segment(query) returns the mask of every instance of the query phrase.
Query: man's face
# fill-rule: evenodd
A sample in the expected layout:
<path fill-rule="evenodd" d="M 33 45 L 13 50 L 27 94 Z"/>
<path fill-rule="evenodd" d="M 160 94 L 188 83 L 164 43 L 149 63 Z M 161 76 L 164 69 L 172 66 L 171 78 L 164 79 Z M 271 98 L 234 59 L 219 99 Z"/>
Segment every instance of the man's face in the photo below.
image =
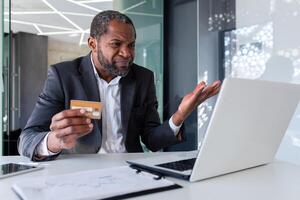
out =
<path fill-rule="evenodd" d="M 134 59 L 135 45 L 135 33 L 133 27 L 129 24 L 127 24 L 113 20 L 109 24 L 107 33 L 103 35 L 98 39 L 97 44 L 97 55 L 98 61 L 102 67 L 107 71 L 113 76 L 126 76 L 129 71 L 130 67 L 132 64 Z"/>

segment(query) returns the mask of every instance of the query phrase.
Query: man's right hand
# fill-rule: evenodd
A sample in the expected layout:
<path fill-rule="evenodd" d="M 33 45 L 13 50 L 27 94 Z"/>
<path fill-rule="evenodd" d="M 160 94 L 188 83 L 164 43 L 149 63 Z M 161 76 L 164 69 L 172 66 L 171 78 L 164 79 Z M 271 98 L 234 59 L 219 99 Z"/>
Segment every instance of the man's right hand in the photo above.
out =
<path fill-rule="evenodd" d="M 50 132 L 48 136 L 47 145 L 48 149 L 52 152 L 59 152 L 64 149 L 70 149 L 74 147 L 78 138 L 83 136 L 91 132 L 93 128 L 92 120 L 86 117 L 86 111 L 82 109 L 68 109 L 70 110 L 65 110 L 57 114 L 52 117 L 52 121 L 50 127 Z"/>

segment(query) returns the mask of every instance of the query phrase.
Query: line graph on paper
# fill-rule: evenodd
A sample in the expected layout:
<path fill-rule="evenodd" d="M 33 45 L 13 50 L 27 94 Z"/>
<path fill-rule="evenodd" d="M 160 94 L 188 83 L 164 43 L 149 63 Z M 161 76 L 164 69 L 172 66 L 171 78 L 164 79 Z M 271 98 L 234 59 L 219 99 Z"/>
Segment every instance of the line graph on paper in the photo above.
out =
<path fill-rule="evenodd" d="M 74 176 L 75 180 L 66 180 L 62 181 L 54 180 L 45 181 L 45 184 L 46 188 L 56 187 L 61 188 L 71 187 L 80 188 L 84 187 L 91 188 L 96 188 L 105 187 L 105 185 L 115 185 L 122 180 L 112 176 L 102 176 L 98 177 L 80 177 L 86 179 L 84 180 L 81 179 L 79 182 Z"/>
<path fill-rule="evenodd" d="M 16 189 L 27 195 L 28 199 L 73 199 L 96 199 L 105 198 L 117 195 L 126 194 L 131 192 L 142 191 L 148 189 L 150 189 L 172 185 L 172 182 L 165 180 L 156 180 L 152 177 L 138 174 L 134 170 L 127 166 L 120 167 L 117 167 L 105 169 L 94 170 L 67 174 L 41 178 L 28 180 L 24 180 L 15 184 L 14 189 Z"/>

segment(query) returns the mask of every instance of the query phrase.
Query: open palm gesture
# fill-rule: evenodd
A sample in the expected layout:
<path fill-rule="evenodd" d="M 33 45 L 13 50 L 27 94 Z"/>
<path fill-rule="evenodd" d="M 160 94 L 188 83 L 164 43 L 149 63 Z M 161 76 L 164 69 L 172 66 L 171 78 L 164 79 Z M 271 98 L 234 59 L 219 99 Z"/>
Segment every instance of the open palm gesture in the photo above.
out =
<path fill-rule="evenodd" d="M 173 123 L 177 125 L 181 124 L 188 116 L 194 109 L 207 99 L 215 95 L 219 92 L 221 84 L 221 82 L 219 81 L 215 81 L 212 85 L 208 86 L 206 86 L 205 82 L 201 81 L 192 92 L 185 95 L 179 106 L 177 111 L 173 116 Z"/>

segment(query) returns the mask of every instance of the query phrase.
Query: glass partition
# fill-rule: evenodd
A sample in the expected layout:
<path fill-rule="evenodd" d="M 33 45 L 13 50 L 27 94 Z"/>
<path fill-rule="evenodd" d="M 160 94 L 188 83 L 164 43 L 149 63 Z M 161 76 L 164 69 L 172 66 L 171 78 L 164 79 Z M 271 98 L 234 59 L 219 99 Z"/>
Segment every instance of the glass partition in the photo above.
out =
<path fill-rule="evenodd" d="M 3 155 L 3 124 L 2 120 L 3 112 L 3 87 L 4 89 L 3 82 L 3 75 L 2 77 L 3 71 L 4 60 L 3 57 L 4 45 L 3 41 L 4 33 L 3 27 L 4 21 L 3 14 L 1 14 L 0 19 L 1 24 L 0 25 L 0 48 L 1 46 L 0 55 L 0 75 L 1 73 L 0 80 L 0 91 L 1 95 L 0 102 L 0 106 L 1 110 L 0 115 L 0 156 Z M 4 3 L 4 1 L 2 0 L 0 1 L 0 5 L 1 13 L 3 13 Z"/>
<path fill-rule="evenodd" d="M 300 2 L 297 0 L 269 0 L 265 1 L 253 0 L 226 0 L 222 1 L 204 0 L 198 0 L 199 20 L 199 34 L 198 42 L 199 46 L 198 63 L 199 80 L 209 80 L 226 77 L 234 77 L 252 79 L 259 79 L 291 83 L 300 84 L 300 27 L 297 25 L 300 19 Z M 286 132 L 276 157 L 278 159 L 300 164 L 300 108 L 299 105 Z M 198 123 L 199 133 L 203 135 L 203 128 L 207 122 L 214 104 L 209 102 L 201 106 L 198 113 Z"/>
<path fill-rule="evenodd" d="M 2 61 L 1 74 L 2 74 L 0 82 L 1 94 L 2 98 L 1 99 L 1 132 L 3 140 L 0 145 L 3 145 L 1 149 L 3 155 L 7 155 L 7 151 L 10 146 L 10 137 L 8 129 L 9 129 L 9 106 L 10 100 L 9 95 L 8 82 L 10 78 L 9 73 L 10 73 L 11 57 L 11 25 L 10 20 L 11 16 L 10 12 L 11 6 L 11 0 L 3 0 L 2 3 L 2 19 L 3 24 L 2 29 L 3 27 L 2 34 L 2 52 L 1 57 L 2 55 Z"/>
<path fill-rule="evenodd" d="M 198 75 L 198 82 L 204 81 L 210 84 L 216 80 L 221 80 L 224 78 L 223 67 L 223 57 L 224 52 L 223 41 L 223 36 L 224 32 L 230 30 L 234 29 L 235 25 L 235 0 L 214 1 L 216 0 L 197 0 L 197 21 L 198 19 L 197 26 L 197 53 Z M 198 108 L 198 115 L 197 119 L 198 125 L 198 146 L 200 146 L 213 110 L 216 98 L 217 97 L 213 97 L 201 104 Z"/>
<path fill-rule="evenodd" d="M 236 30 L 227 33 L 226 39 L 230 40 L 235 39 L 232 43 L 233 48 L 228 48 L 229 55 L 225 60 L 225 68 L 227 76 L 268 80 L 291 83 L 300 84 L 300 27 L 297 25 L 300 19 L 300 2 L 296 0 L 270 0 L 266 1 L 250 0 L 236 0 Z M 276 157 L 278 159 L 300 164 L 300 107 L 298 106 L 295 114 L 287 130 Z"/>
<path fill-rule="evenodd" d="M 114 7 L 113 8 L 127 15 L 132 19 L 134 24 L 136 28 L 137 33 L 135 62 L 139 65 L 143 66 L 153 71 L 155 76 L 156 92 L 159 105 L 158 111 L 162 120 L 163 106 L 163 1 L 157 0 L 148 1 L 134 0 L 114 0 L 113 3 Z"/>

